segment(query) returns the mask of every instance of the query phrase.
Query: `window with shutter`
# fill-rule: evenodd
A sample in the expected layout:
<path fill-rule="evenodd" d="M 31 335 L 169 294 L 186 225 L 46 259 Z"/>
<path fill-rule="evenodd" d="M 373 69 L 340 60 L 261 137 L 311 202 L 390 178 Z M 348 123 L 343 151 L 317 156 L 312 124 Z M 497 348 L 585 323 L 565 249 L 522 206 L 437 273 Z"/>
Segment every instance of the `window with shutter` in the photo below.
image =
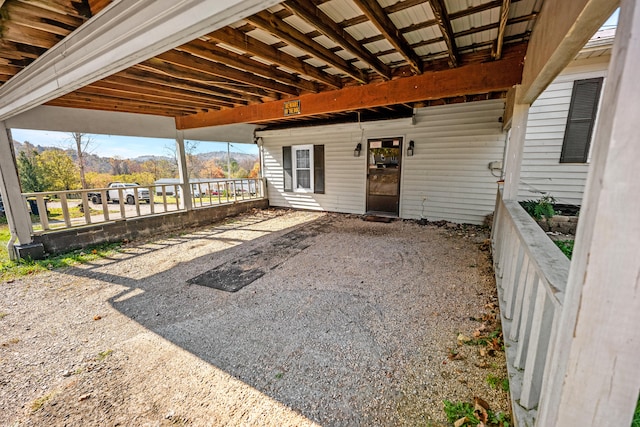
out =
<path fill-rule="evenodd" d="M 587 163 L 594 124 L 596 118 L 599 99 L 603 81 L 603 78 L 592 78 L 594 79 L 579 80 L 575 81 L 571 100 L 563 144 L 560 160 L 561 163 Z"/>
<path fill-rule="evenodd" d="M 325 180 L 324 163 L 324 145 L 300 145 L 298 146 L 287 146 L 283 147 L 283 177 L 284 191 L 291 192 L 313 192 L 319 194 L 324 194 L 324 184 Z"/>

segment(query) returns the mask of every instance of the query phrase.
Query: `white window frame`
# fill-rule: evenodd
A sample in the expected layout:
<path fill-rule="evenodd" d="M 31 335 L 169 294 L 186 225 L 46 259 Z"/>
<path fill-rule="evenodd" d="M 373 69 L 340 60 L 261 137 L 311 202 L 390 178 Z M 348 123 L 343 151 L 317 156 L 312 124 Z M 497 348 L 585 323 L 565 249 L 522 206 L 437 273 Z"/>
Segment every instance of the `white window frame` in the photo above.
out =
<path fill-rule="evenodd" d="M 312 145 L 295 145 L 291 147 L 292 167 L 293 191 L 301 193 L 314 193 L 314 146 Z M 309 168 L 310 174 L 310 188 L 298 188 L 298 181 L 297 176 L 298 172 L 297 163 L 297 151 L 303 151 L 308 149 L 310 162 Z"/>

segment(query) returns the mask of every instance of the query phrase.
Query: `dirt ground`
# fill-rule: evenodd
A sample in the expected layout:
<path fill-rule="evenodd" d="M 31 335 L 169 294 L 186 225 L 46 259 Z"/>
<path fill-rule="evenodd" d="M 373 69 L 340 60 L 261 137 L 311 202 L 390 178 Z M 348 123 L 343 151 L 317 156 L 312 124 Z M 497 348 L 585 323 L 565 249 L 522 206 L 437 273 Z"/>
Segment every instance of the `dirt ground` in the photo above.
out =
<path fill-rule="evenodd" d="M 116 426 L 211 425 L 440 426 L 447 425 L 442 400 L 472 402 L 475 395 L 483 398 L 496 411 L 509 411 L 507 394 L 489 378 L 507 378 L 503 352 L 461 342 L 495 331 L 495 287 L 487 251 L 480 250 L 487 233 L 475 227 L 463 228 L 451 224 L 421 225 L 413 221 L 367 222 L 356 216 L 267 209 L 234 218 L 208 228 L 146 242 L 132 242 L 110 259 L 0 284 L 0 426 Z M 257 279 L 234 293 L 190 283 L 190 279 L 222 271 L 254 272 Z"/>

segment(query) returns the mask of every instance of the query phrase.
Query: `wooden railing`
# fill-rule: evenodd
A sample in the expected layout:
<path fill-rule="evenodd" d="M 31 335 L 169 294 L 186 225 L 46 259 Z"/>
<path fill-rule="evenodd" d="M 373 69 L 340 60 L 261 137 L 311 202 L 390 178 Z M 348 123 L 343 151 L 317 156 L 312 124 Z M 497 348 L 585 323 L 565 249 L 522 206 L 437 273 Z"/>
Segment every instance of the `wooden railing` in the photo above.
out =
<path fill-rule="evenodd" d="M 180 201 L 182 191 L 175 190 L 185 185 L 177 184 L 156 184 L 149 186 L 135 186 L 123 188 L 106 188 L 28 193 L 22 194 L 26 204 L 30 207 L 33 219 L 33 232 L 37 233 L 140 217 L 182 211 L 185 205 Z M 264 179 L 233 179 L 231 180 L 215 180 L 190 184 L 192 188 L 192 208 L 205 208 L 248 200 L 262 199 L 266 196 Z M 141 189 L 149 192 L 149 199 L 140 196 Z M 117 193 L 117 200 L 108 197 L 109 191 Z M 52 213 L 58 209 L 57 215 Z"/>
<path fill-rule="evenodd" d="M 553 345 L 557 331 L 557 324 L 562 311 L 564 294 L 569 272 L 570 262 L 567 258 L 538 225 L 516 201 L 502 199 L 502 194 L 499 190 L 492 236 L 493 258 L 501 309 L 502 323 L 506 351 L 513 411 L 519 426 L 535 426 L 535 411 L 542 398 L 549 395 L 544 393 L 545 379 L 550 370 L 547 361 L 554 350 Z"/>

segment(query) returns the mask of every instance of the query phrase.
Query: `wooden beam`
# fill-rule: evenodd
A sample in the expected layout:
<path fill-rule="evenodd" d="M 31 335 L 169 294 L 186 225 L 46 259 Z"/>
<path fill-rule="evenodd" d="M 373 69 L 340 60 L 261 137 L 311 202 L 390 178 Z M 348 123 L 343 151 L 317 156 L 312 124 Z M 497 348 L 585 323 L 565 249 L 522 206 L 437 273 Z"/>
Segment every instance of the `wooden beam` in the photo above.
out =
<path fill-rule="evenodd" d="M 179 52 L 172 50 L 156 56 L 155 59 L 160 60 L 178 66 L 190 69 L 198 72 L 228 79 L 244 84 L 258 87 L 287 95 L 299 95 L 298 89 L 260 76 L 218 63 L 210 61 L 188 54 Z"/>
<path fill-rule="evenodd" d="M 503 0 L 500 13 L 500 18 L 498 30 L 498 34 L 495 43 L 495 48 L 491 56 L 495 59 L 500 59 L 502 54 L 502 50 L 504 39 L 508 18 L 510 7 L 510 0 Z"/>
<path fill-rule="evenodd" d="M 458 50 L 456 45 L 455 38 L 449 17 L 443 0 L 430 0 L 429 3 L 448 49 L 449 62 L 450 66 L 454 68 L 457 67 L 460 61 Z"/>
<path fill-rule="evenodd" d="M 94 97 L 86 97 L 70 94 L 68 94 L 63 97 L 47 102 L 45 105 L 73 108 L 117 112 L 125 112 L 146 114 L 173 117 L 190 114 L 194 114 L 197 110 L 188 110 L 188 111 L 176 109 L 164 108 L 142 104 L 134 104 L 119 100 L 109 100 L 105 99 L 99 100 Z"/>
<path fill-rule="evenodd" d="M 640 24 L 640 5 L 634 0 L 623 0 L 606 84 L 602 96 L 603 107 L 598 116 L 587 180 L 567 285 L 564 295 L 561 315 L 556 320 L 558 333 L 547 362 L 551 369 L 545 368 L 545 378 L 536 426 L 627 426 L 632 424 L 640 387 L 640 342 L 638 328 L 640 321 L 640 224 L 637 217 L 640 210 L 640 180 L 637 173 L 640 156 L 637 125 L 637 100 L 640 95 L 637 73 L 640 66 L 640 41 L 636 33 Z"/>
<path fill-rule="evenodd" d="M 233 106 L 246 105 L 249 103 L 244 100 L 233 99 L 216 95 L 207 94 L 192 87 L 188 89 L 179 88 L 152 82 L 147 79 L 141 78 L 131 78 L 122 73 L 119 73 L 92 84 L 104 83 L 115 84 L 128 88 L 133 93 L 140 93 L 151 92 L 171 97 L 177 97 L 184 100 L 191 100 L 198 102 L 218 103 L 229 104 Z"/>
<path fill-rule="evenodd" d="M 256 26 L 269 33 L 306 52 L 333 67 L 336 68 L 361 83 L 366 83 L 368 79 L 363 71 L 351 65 L 348 62 L 295 28 L 268 12 L 264 11 L 251 16 L 246 19 Z"/>
<path fill-rule="evenodd" d="M 241 69 L 269 79 L 273 79 L 305 91 L 315 93 L 319 91 L 318 85 L 313 82 L 299 78 L 296 76 L 247 57 L 209 43 L 201 40 L 196 40 L 175 49 L 185 52 L 197 57 L 217 62 L 229 66 Z"/>
<path fill-rule="evenodd" d="M 15 115 L 119 71 L 236 21 L 239 16 L 245 16 L 275 5 L 279 0 L 209 0 L 176 2 L 172 0 L 136 0 L 135 2 L 118 1 L 103 10 L 65 38 L 65 43 L 58 43 L 26 68 L 0 87 L 0 121 Z"/>
<path fill-rule="evenodd" d="M 134 68 L 138 70 L 148 71 L 158 75 L 166 76 L 179 81 L 194 82 L 201 85 L 205 85 L 213 90 L 218 90 L 221 88 L 229 93 L 227 96 L 233 97 L 232 93 L 244 97 L 245 94 L 250 97 L 259 102 L 262 97 L 274 99 L 280 99 L 276 95 L 261 88 L 238 83 L 225 78 L 214 76 L 162 61 L 156 58 L 152 58 L 142 63 L 136 65 Z M 233 89 L 227 89 L 230 85 Z"/>
<path fill-rule="evenodd" d="M 385 37 L 407 61 L 412 69 L 417 74 L 421 74 L 423 65 L 419 56 L 415 53 L 399 30 L 394 24 L 376 0 L 353 0 L 354 2 Z"/>
<path fill-rule="evenodd" d="M 522 98 L 517 100 L 518 103 L 531 104 L 539 95 L 572 60 L 589 39 L 602 25 L 618 6 L 619 2 L 615 0 L 545 0 L 532 33 L 527 52 L 522 83 L 523 88 Z"/>
<path fill-rule="evenodd" d="M 523 57 L 485 63 L 476 64 L 404 78 L 361 86 L 353 86 L 338 90 L 300 96 L 300 114 L 294 117 L 302 117 L 397 104 L 407 103 L 454 96 L 506 90 L 520 81 Z M 269 103 L 251 105 L 217 112 L 199 114 L 176 119 L 178 129 L 185 129 L 236 123 L 260 123 L 284 118 L 284 101 L 274 101 Z"/>
<path fill-rule="evenodd" d="M 340 78 L 323 72 L 317 68 L 305 62 L 300 59 L 285 53 L 273 46 L 262 42 L 238 30 L 227 26 L 206 36 L 215 41 L 243 51 L 255 56 L 276 64 L 310 78 L 328 85 L 334 88 L 342 88 L 342 83 Z"/>
<path fill-rule="evenodd" d="M 309 0 L 288 0 L 283 3 L 283 6 L 304 20 L 311 25 L 317 28 L 320 32 L 369 65 L 386 80 L 391 79 L 391 72 L 390 68 L 364 47 L 350 34 L 323 12 L 312 4 Z"/>
<path fill-rule="evenodd" d="M 148 86 L 141 90 L 141 87 L 135 87 L 113 81 L 102 80 L 91 84 L 82 88 L 82 93 L 94 93 L 98 95 L 108 95 L 128 100 L 139 100 L 153 102 L 166 105 L 185 107 L 206 108 L 218 107 L 233 108 L 236 104 L 220 101 L 215 99 L 205 100 L 175 94 L 170 92 L 159 90 L 155 90 Z"/>
<path fill-rule="evenodd" d="M 158 71 L 157 69 L 147 68 L 136 66 L 108 78 L 119 76 L 138 81 L 141 84 L 154 84 L 165 87 L 178 89 L 202 95 L 209 95 L 226 102 L 236 103 L 261 102 L 261 97 L 250 95 L 219 88 L 218 87 L 192 81 L 172 78 L 167 78 L 167 74 Z"/>

